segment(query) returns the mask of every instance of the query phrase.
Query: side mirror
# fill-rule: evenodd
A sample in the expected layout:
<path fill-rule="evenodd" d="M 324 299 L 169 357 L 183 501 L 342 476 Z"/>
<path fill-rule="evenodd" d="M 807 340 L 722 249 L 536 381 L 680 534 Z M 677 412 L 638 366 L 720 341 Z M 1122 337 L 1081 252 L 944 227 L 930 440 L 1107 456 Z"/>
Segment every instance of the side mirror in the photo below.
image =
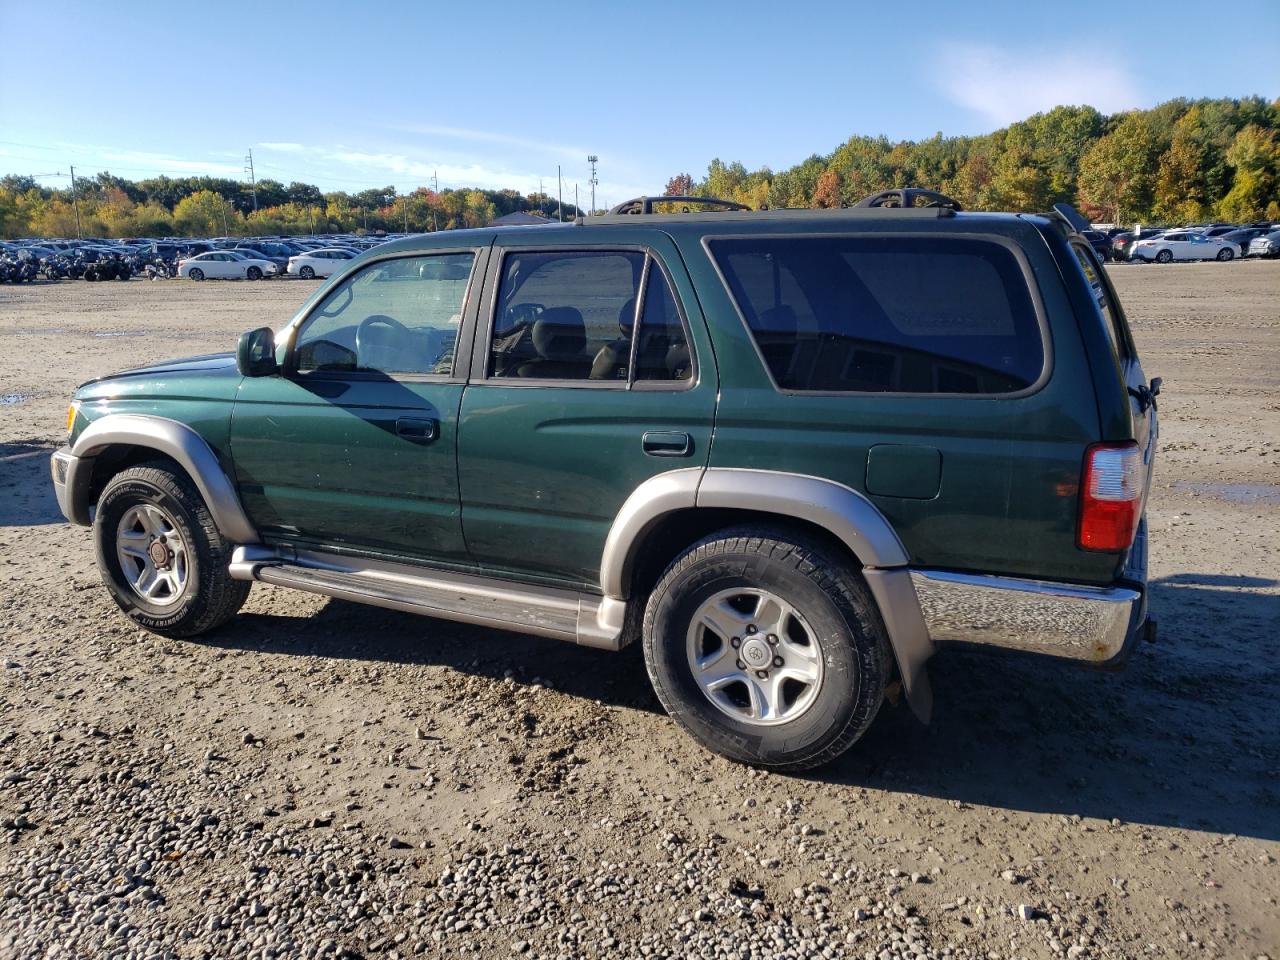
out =
<path fill-rule="evenodd" d="M 279 369 L 275 357 L 274 334 L 270 328 L 264 327 L 244 332 L 239 339 L 236 356 L 237 368 L 241 375 L 247 377 L 262 377 L 277 374 Z"/>

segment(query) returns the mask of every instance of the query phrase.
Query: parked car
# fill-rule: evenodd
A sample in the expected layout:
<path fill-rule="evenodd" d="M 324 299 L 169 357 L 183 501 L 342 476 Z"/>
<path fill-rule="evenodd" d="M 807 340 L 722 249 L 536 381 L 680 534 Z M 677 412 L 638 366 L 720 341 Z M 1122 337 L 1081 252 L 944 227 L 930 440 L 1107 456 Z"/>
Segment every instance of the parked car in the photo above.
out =
<path fill-rule="evenodd" d="M 1240 247 L 1242 256 L 1247 255 L 1249 244 L 1255 237 L 1264 235 L 1271 231 L 1264 227 L 1241 227 L 1220 235 L 1223 240 L 1235 244 Z"/>
<path fill-rule="evenodd" d="M 1088 241 L 1100 258 L 1104 261 L 1111 259 L 1112 241 L 1110 237 L 1099 231 L 1090 229 L 1081 231 L 1081 235 Z"/>
<path fill-rule="evenodd" d="M 347 262 L 358 255 L 352 251 L 340 248 L 325 248 L 290 257 L 288 261 L 287 272 L 306 279 L 317 277 L 327 277 L 346 266 Z"/>
<path fill-rule="evenodd" d="M 1145 231 L 1140 234 L 1130 231 L 1118 234 L 1111 238 L 1111 246 L 1112 260 L 1125 260 L 1129 259 L 1132 246 L 1136 241 L 1150 239 L 1160 236 L 1164 231 L 1157 229 Z"/>
<path fill-rule="evenodd" d="M 1269 258 L 1280 257 L 1280 229 L 1269 233 L 1255 237 L 1248 246 L 1248 255 Z"/>
<path fill-rule="evenodd" d="M 289 255 L 264 252 L 260 249 L 252 247 L 236 247 L 230 251 L 249 258 L 268 261 L 276 268 L 275 275 L 284 275 L 287 269 Z"/>
<path fill-rule="evenodd" d="M 260 258 L 251 258 L 235 251 L 225 250 L 200 254 L 178 261 L 178 277 L 199 281 L 206 279 L 240 279 L 259 280 L 266 276 L 274 275 L 277 269 L 275 264 Z"/>
<path fill-rule="evenodd" d="M 71 403 L 67 444 L 52 455 L 54 491 L 67 518 L 90 525 L 106 589 L 134 624 L 168 637 L 196 637 L 233 619 L 255 581 L 613 650 L 639 641 L 657 695 L 672 717 L 704 745 L 738 761 L 782 769 L 812 768 L 842 753 L 867 730 L 893 682 L 922 719 L 932 711 L 926 660 L 956 643 L 1114 667 L 1155 630 L 1147 612 L 1145 507 L 1156 440 L 1158 379 L 1147 381 L 1114 288 L 1070 207 L 1049 216 L 966 214 L 935 193 L 936 208 L 911 208 L 918 191 L 903 189 L 848 210 L 660 215 L 613 213 L 582 225 L 451 231 L 408 238 L 338 265 L 338 271 L 277 335 L 267 326 L 243 334 L 235 353 L 160 363 L 82 384 Z"/>
<path fill-rule="evenodd" d="M 1129 248 L 1129 259 L 1150 262 L 1166 263 L 1176 260 L 1210 260 L 1229 261 L 1242 253 L 1239 246 L 1219 238 L 1210 238 L 1200 234 L 1174 230 L 1153 238 L 1136 240 Z"/>

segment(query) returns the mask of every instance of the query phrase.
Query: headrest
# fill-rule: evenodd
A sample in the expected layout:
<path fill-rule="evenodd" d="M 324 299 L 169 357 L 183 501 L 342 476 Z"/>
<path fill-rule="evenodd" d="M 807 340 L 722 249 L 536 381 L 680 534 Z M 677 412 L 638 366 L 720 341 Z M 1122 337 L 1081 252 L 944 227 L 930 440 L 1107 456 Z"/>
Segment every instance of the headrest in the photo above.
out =
<path fill-rule="evenodd" d="M 532 343 L 539 356 L 546 359 L 560 361 L 581 359 L 586 347 L 585 323 L 581 314 L 577 309 L 569 307 L 557 307 L 545 310 L 534 324 L 531 333 Z"/>
<path fill-rule="evenodd" d="M 630 297 L 620 310 L 618 318 L 618 325 L 621 332 L 625 337 L 630 337 L 633 331 L 637 302 L 635 297 Z"/>

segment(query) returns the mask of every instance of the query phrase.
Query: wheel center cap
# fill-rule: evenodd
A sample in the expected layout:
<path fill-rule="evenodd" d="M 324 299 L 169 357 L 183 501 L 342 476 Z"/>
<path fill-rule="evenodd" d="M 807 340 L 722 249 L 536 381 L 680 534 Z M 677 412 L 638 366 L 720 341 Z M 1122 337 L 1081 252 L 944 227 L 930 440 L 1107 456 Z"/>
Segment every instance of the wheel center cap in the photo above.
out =
<path fill-rule="evenodd" d="M 769 664 L 772 659 L 772 653 L 767 643 L 759 637 L 754 637 L 745 641 L 740 648 L 740 653 L 742 660 L 753 668 L 761 668 Z"/>
<path fill-rule="evenodd" d="M 168 565 L 170 554 L 168 549 L 165 544 L 158 540 L 151 542 L 148 548 L 149 555 L 153 563 L 158 567 L 162 568 Z"/>

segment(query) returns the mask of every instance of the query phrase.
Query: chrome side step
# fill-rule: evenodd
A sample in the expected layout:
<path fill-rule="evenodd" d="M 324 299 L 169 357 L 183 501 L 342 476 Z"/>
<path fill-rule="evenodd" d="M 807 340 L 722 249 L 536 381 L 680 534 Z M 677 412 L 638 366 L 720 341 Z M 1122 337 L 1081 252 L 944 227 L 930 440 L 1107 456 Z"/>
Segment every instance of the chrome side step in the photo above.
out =
<path fill-rule="evenodd" d="M 621 647 L 626 602 L 569 590 L 520 584 L 488 577 L 311 551 L 274 550 L 263 546 L 241 546 L 234 551 L 229 571 L 234 579 L 255 580 L 347 600 L 422 615 L 548 637 L 615 651 Z"/>

